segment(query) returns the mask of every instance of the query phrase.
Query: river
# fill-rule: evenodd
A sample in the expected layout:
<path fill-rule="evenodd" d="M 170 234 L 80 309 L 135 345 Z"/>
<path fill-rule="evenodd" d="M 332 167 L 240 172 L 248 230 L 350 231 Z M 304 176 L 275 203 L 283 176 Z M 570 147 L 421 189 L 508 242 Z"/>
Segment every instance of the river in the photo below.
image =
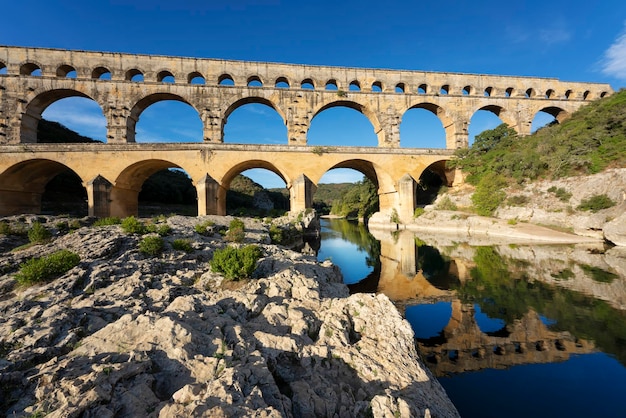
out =
<path fill-rule="evenodd" d="M 419 352 L 432 372 L 439 380 L 463 417 L 626 417 L 626 278 L 617 271 L 624 271 L 624 260 L 613 256 L 601 245 L 554 246 L 550 245 L 517 246 L 507 245 L 474 247 L 438 236 L 419 236 L 407 231 L 376 231 L 374 236 L 362 225 L 340 219 L 322 219 L 322 237 L 318 260 L 331 259 L 340 269 L 352 292 L 380 292 L 388 296 L 413 327 Z"/>

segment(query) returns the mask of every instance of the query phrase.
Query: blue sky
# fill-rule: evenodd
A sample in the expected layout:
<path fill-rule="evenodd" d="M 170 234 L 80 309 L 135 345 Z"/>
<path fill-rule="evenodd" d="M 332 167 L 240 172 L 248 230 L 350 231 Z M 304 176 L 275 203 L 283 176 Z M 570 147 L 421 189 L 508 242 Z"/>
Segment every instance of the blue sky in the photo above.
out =
<path fill-rule="evenodd" d="M 326 65 L 490 74 L 555 77 L 565 81 L 609 82 L 615 90 L 626 85 L 626 1 L 471 1 L 337 1 L 269 0 L 205 1 L 117 0 L 91 2 L 31 0 L 27 2 L 7 2 L 1 7 L 0 44 L 120 52 Z M 148 108 L 141 116 L 137 126 L 137 142 L 198 141 L 202 135 L 200 120 L 191 109 L 181 104 L 161 103 Z M 308 137 L 312 145 L 377 144 L 373 129 L 362 115 L 349 109 L 334 108 L 314 118 Z M 226 125 L 225 142 L 286 143 L 286 129 L 277 114 L 263 105 L 247 105 L 234 112 Z M 58 121 L 82 134 L 104 139 L 104 118 L 96 105 L 87 101 L 65 99 L 50 106 L 43 116 Z M 424 110 L 402 120 L 401 146 L 444 147 L 441 124 Z M 470 136 L 497 125 L 500 120 L 489 114 L 477 114 L 470 123 Z M 330 172 L 325 182 L 360 179 L 360 174 Z M 283 185 L 274 177 L 257 172 L 251 177 L 268 187 Z"/>

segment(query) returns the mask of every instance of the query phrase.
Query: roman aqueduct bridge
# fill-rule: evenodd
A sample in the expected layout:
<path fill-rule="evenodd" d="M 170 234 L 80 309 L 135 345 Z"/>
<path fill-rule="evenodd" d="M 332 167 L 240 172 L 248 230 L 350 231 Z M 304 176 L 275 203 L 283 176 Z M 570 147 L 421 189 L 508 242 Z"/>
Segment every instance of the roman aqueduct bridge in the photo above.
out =
<path fill-rule="evenodd" d="M 613 92 L 608 84 L 562 82 L 557 79 L 303 65 L 3 46 L 0 50 L 0 215 L 40 211 L 42 194 L 47 183 L 60 172 L 71 170 L 80 177 L 88 193 L 90 215 L 99 216 L 136 214 L 138 193 L 144 181 L 158 170 L 174 167 L 183 168 L 189 175 L 198 190 L 198 214 L 224 214 L 226 191 L 235 175 L 249 168 L 265 168 L 279 175 L 290 190 L 292 212 L 310 207 L 315 186 L 324 173 L 333 168 L 355 168 L 378 184 L 382 213 L 396 208 L 402 220 L 411 217 L 415 204 L 416 182 L 427 167 L 438 173 L 451 185 L 455 175 L 444 167 L 456 148 L 468 147 L 468 128 L 471 117 L 478 110 L 491 111 L 522 135 L 529 134 L 533 117 L 541 110 L 560 121 L 588 102 Z M 67 97 L 83 97 L 91 99 L 99 105 L 107 122 L 107 144 L 39 144 L 37 136 L 38 123 L 45 109 L 54 102 Z M 135 144 L 135 127 L 143 111 L 151 105 L 164 100 L 175 100 L 193 106 L 203 123 L 203 141 L 198 143 Z M 307 147 L 307 135 L 312 119 L 325 110 L 337 106 L 349 107 L 363 113 L 374 127 L 378 140 L 378 147 Z M 274 108 L 286 124 L 287 136 L 284 146 L 223 144 L 224 126 L 230 114 L 239 107 L 251 103 L 260 103 Z M 399 126 L 405 112 L 414 108 L 427 109 L 441 120 L 446 136 L 446 149 L 400 148 Z"/>

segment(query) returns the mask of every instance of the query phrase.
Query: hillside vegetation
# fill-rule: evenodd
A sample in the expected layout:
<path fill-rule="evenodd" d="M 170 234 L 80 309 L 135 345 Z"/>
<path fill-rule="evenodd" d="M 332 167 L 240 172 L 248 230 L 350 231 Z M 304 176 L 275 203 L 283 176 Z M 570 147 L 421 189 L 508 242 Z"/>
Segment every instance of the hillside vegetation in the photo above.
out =
<path fill-rule="evenodd" d="M 556 178 L 577 175 L 598 173 L 609 167 L 626 167 L 626 89 L 613 95 L 590 104 L 577 111 L 561 124 L 552 124 L 541 129 L 532 135 L 524 137 L 518 136 L 513 129 L 503 124 L 492 130 L 485 131 L 476 137 L 473 145 L 468 149 L 462 149 L 457 152 L 458 159 L 452 163 L 468 174 L 467 181 L 477 186 L 483 178 L 496 176 L 508 182 L 522 183 L 540 178 Z"/>

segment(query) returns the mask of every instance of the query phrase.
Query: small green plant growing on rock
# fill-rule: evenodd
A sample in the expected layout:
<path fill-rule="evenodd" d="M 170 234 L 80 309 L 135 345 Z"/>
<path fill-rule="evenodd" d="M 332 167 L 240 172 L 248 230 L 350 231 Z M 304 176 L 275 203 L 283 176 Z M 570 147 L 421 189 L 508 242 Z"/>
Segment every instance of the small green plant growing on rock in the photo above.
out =
<path fill-rule="evenodd" d="M 248 245 L 240 248 L 229 246 L 216 250 L 210 263 L 212 271 L 223 274 L 226 279 L 233 280 L 238 280 L 249 277 L 253 273 L 256 268 L 256 264 L 258 260 L 262 255 L 261 250 L 257 245 Z"/>
<path fill-rule="evenodd" d="M 48 256 L 39 258 L 32 258 L 21 265 L 19 270 L 15 277 L 17 282 L 21 285 L 28 286 L 33 284 L 52 280 L 62 275 L 77 265 L 80 261 L 79 255 L 68 250 L 60 250 Z"/>
<path fill-rule="evenodd" d="M 118 217 L 104 217 L 106 218 L 101 218 L 95 221 L 93 224 L 94 227 L 108 226 L 113 225 L 117 225 L 121 223 L 121 219 Z"/>
<path fill-rule="evenodd" d="M 121 223 L 122 228 L 125 233 L 130 234 L 144 234 L 146 231 L 145 225 L 141 221 L 137 219 L 133 216 L 129 216 L 131 217 L 124 218 Z"/>
<path fill-rule="evenodd" d="M 601 194 L 592 196 L 587 199 L 582 200 L 577 209 L 585 211 L 597 212 L 597 211 L 615 206 L 616 203 L 605 194 Z"/>
<path fill-rule="evenodd" d="M 390 217 L 390 221 L 391 223 L 400 224 L 401 222 L 397 211 L 396 208 L 393 208 Z"/>
<path fill-rule="evenodd" d="M 558 188 L 555 186 L 551 186 L 547 191 L 554 194 L 558 199 L 564 202 L 568 202 L 572 196 L 572 194 L 565 189 L 560 187 Z"/>
<path fill-rule="evenodd" d="M 225 236 L 225 238 L 227 241 L 239 243 L 243 242 L 245 238 L 245 226 L 243 222 L 239 219 L 235 218 L 230 222 L 228 231 Z"/>
<path fill-rule="evenodd" d="M 209 236 L 213 234 L 213 227 L 215 224 L 214 222 L 210 220 L 205 220 L 207 221 L 194 225 L 194 229 L 198 234 L 206 236 Z"/>
<path fill-rule="evenodd" d="M 420 207 L 416 207 L 418 208 L 415 208 L 413 217 L 416 218 L 417 218 L 424 214 L 425 212 L 424 208 Z"/>
<path fill-rule="evenodd" d="M 484 175 L 478 183 L 475 191 L 471 198 L 477 213 L 483 216 L 491 216 L 502 202 L 506 199 L 506 194 L 502 189 L 507 186 L 506 180 L 494 173 L 490 173 L 485 175 Z"/>
<path fill-rule="evenodd" d="M 150 223 L 152 224 L 146 225 L 145 230 L 146 233 L 155 233 L 159 235 L 160 236 L 167 236 L 172 233 L 170 232 L 172 231 L 171 227 L 167 224 L 156 224 Z"/>
<path fill-rule="evenodd" d="M 443 210 L 456 211 L 458 208 L 456 204 L 447 196 L 444 196 L 444 197 L 440 199 L 436 206 L 437 210 Z"/>
<path fill-rule="evenodd" d="M 145 255 L 153 257 L 159 256 L 163 252 L 164 246 L 164 242 L 162 237 L 157 235 L 150 235 L 143 238 L 139 245 L 139 251 Z"/>
<path fill-rule="evenodd" d="M 1 221 L 0 224 L 0 235 L 12 235 L 13 232 L 11 226 L 8 222 L 4 221 Z"/>
<path fill-rule="evenodd" d="M 52 236 L 51 232 L 39 222 L 34 222 L 32 226 L 28 229 L 28 238 L 31 243 L 42 243 L 46 242 L 50 240 Z"/>
<path fill-rule="evenodd" d="M 172 248 L 179 251 L 184 251 L 185 253 L 189 253 L 193 252 L 193 247 L 191 246 L 191 242 L 187 239 L 175 239 L 172 243 Z"/>

